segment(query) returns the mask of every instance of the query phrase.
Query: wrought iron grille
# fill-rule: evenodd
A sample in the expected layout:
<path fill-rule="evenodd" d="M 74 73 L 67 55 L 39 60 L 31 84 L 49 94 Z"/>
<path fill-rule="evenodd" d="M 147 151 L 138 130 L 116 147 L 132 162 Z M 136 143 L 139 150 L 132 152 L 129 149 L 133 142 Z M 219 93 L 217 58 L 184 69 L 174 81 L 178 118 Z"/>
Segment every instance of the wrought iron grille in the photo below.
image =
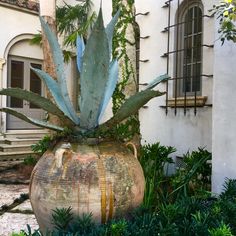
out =
<path fill-rule="evenodd" d="M 185 115 L 188 107 L 194 107 L 194 114 L 196 115 L 197 111 L 197 107 L 202 106 L 203 103 L 199 102 L 199 98 L 201 94 L 202 79 L 205 77 L 211 77 L 214 75 L 207 75 L 202 73 L 202 69 L 203 55 L 202 51 L 204 47 L 213 47 L 213 45 L 207 45 L 203 43 L 203 23 L 205 17 L 212 17 L 204 14 L 203 13 L 201 0 L 186 0 L 182 1 L 178 0 L 167 0 L 163 7 L 168 13 L 168 26 L 164 28 L 162 32 L 167 34 L 167 51 L 161 56 L 167 59 L 167 66 L 166 71 L 171 77 L 166 83 L 166 115 L 168 112 L 168 107 L 174 108 L 175 116 L 177 113 L 177 108 L 182 106 Z M 172 23 L 172 14 L 175 14 L 172 7 L 173 3 L 177 4 L 177 11 L 175 20 Z M 174 62 L 173 67 L 172 75 L 170 75 L 170 58 Z M 172 97 L 170 99 L 170 83 L 173 83 Z M 174 42 L 172 42 L 171 38 L 175 38 Z M 174 50 L 171 49 L 173 44 Z"/>

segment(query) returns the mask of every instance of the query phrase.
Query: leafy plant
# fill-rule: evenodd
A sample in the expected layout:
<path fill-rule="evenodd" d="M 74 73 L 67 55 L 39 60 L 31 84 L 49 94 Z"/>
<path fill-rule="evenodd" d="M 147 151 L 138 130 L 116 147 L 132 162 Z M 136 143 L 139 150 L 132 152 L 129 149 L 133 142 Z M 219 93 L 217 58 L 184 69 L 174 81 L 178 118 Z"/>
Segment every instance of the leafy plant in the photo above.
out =
<path fill-rule="evenodd" d="M 73 6 L 68 4 L 64 2 L 64 6 L 57 6 L 56 11 L 56 19 L 57 31 L 59 35 L 63 37 L 63 43 L 69 50 L 65 49 L 63 50 L 64 60 L 67 63 L 74 53 L 71 51 L 70 47 L 73 48 L 76 44 L 76 39 L 78 34 L 82 36 L 86 39 L 87 37 L 87 33 L 91 28 L 96 18 L 96 13 L 94 12 L 91 13 L 92 7 L 92 0 L 81 0 L 80 3 Z M 42 35 L 40 31 L 39 33 L 34 35 L 30 42 L 33 44 L 42 45 Z"/>
<path fill-rule="evenodd" d="M 178 198 L 178 194 L 180 196 L 185 195 L 183 196 L 202 195 L 210 196 L 209 195 L 211 179 L 211 153 L 199 147 L 198 151 L 189 152 L 183 156 L 183 168 L 178 169 L 176 174 L 172 180 L 172 185 L 173 191 L 171 194 Z"/>
<path fill-rule="evenodd" d="M 213 9 L 209 10 L 213 12 L 214 15 L 215 13 L 218 19 L 219 19 L 220 27 L 218 31 L 220 34 L 220 38 L 222 42 L 222 45 L 225 41 L 226 40 L 236 42 L 236 28 L 235 24 L 236 18 L 236 1 L 234 0 L 223 0 L 225 1 L 221 1 L 220 4 L 216 5 L 213 6 Z"/>
<path fill-rule="evenodd" d="M 41 155 L 50 147 L 52 142 L 52 138 L 51 137 L 46 135 L 46 136 L 43 137 L 43 139 L 39 140 L 38 143 L 32 145 L 31 147 L 32 151 L 33 151 L 38 154 Z"/>
<path fill-rule="evenodd" d="M 76 42 L 77 35 L 80 35 L 87 39 L 87 33 L 90 28 L 91 30 L 91 26 L 93 25 L 96 18 L 96 13 L 94 12 L 91 13 L 92 7 L 92 1 L 90 0 L 84 0 L 79 3 L 81 4 L 77 4 L 74 6 L 72 6 L 66 3 L 62 6 L 61 7 L 57 7 L 56 12 L 57 30 L 59 34 L 64 36 L 64 44 L 68 46 L 75 46 Z"/>
<path fill-rule="evenodd" d="M 208 230 L 210 235 L 211 236 L 233 236 L 233 235 L 229 226 L 223 223 L 219 226 L 220 227 L 214 229 L 210 229 Z"/>
<path fill-rule="evenodd" d="M 57 230 L 64 231 L 68 230 L 69 226 L 69 224 L 72 220 L 73 219 L 73 215 L 71 211 L 73 209 L 71 208 L 63 208 L 59 209 L 55 208 L 57 209 L 53 210 L 52 217 L 52 222 L 54 226 L 55 224 L 55 229 Z"/>
<path fill-rule="evenodd" d="M 112 49 L 112 40 L 114 28 L 119 15 L 119 11 L 105 29 L 103 23 L 102 11 L 100 10 L 98 17 L 90 36 L 85 47 L 82 37 L 78 37 L 77 44 L 78 51 L 77 54 L 77 62 L 78 68 L 81 74 L 81 80 L 80 115 L 78 115 L 73 107 L 69 97 L 64 69 L 63 57 L 62 52 L 55 36 L 42 18 L 40 18 L 41 24 L 49 42 L 52 52 L 54 62 L 56 66 L 57 82 L 52 78 L 48 74 L 41 70 L 33 68 L 32 69 L 42 80 L 48 88 L 55 102 L 54 103 L 47 99 L 33 93 L 17 88 L 8 88 L 0 91 L 0 95 L 6 95 L 29 101 L 50 113 L 55 115 L 64 122 L 65 127 L 61 127 L 49 123 L 44 121 L 40 121 L 26 116 L 10 108 L 1 108 L 0 111 L 6 112 L 32 124 L 45 128 L 51 129 L 60 132 L 64 131 L 66 127 L 76 132 L 78 137 L 82 138 L 90 136 L 100 136 L 100 131 L 110 132 L 110 129 L 128 117 L 136 113 L 138 109 L 151 99 L 155 97 L 163 95 L 163 93 L 152 89 L 163 80 L 168 78 L 168 75 L 160 76 L 147 86 L 145 90 L 137 93 L 125 101 L 125 102 L 111 119 L 99 126 L 100 120 L 111 97 L 118 79 L 118 64 L 116 59 L 110 58 Z"/>
<path fill-rule="evenodd" d="M 31 155 L 27 156 L 25 159 L 24 157 L 23 164 L 25 165 L 34 166 L 37 162 L 37 158 Z"/>
<path fill-rule="evenodd" d="M 173 202 L 165 202 L 158 207 L 149 209 L 143 208 L 135 209 L 135 211 L 130 213 L 129 218 L 114 219 L 106 224 L 100 225 L 95 224 L 91 218 L 91 214 L 80 217 L 74 217 L 70 208 L 66 209 L 56 209 L 53 214 L 55 226 L 54 230 L 45 235 L 55 236 L 59 235 L 68 236 L 127 236 L 131 235 L 138 236 L 163 235 L 178 236 L 227 236 L 236 235 L 236 225 L 235 208 L 236 204 L 235 185 L 231 185 L 236 180 L 226 180 L 225 188 L 221 195 L 217 198 L 209 198 L 193 196 L 189 197 L 190 196 L 185 197 L 182 191 L 182 196 Z M 27 235 L 41 236 L 38 231 L 33 232 L 28 229 L 28 232 L 22 231 Z"/>
<path fill-rule="evenodd" d="M 142 146 L 140 153 L 140 163 L 141 163 L 146 181 L 144 200 L 143 203 L 145 207 L 153 207 L 159 203 L 161 203 L 165 194 L 165 188 L 167 188 L 166 184 L 168 179 L 167 174 L 168 165 L 173 163 L 173 159 L 169 156 L 177 150 L 172 147 L 166 147 L 159 144 L 161 143 L 156 143 L 154 144 L 150 144 Z"/>

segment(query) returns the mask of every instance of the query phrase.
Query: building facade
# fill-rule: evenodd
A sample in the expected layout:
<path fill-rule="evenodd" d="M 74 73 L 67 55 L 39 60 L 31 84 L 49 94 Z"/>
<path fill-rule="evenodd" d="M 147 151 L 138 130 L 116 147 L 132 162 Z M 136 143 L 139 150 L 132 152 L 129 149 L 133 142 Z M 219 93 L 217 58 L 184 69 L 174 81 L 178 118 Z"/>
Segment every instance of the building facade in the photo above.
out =
<path fill-rule="evenodd" d="M 177 150 L 174 157 L 180 157 L 188 151 L 195 150 L 199 147 L 203 147 L 213 153 L 213 171 L 212 175 L 213 181 L 212 189 L 216 193 L 220 192 L 225 178 L 236 178 L 236 147 L 234 143 L 236 139 L 236 112 L 233 106 L 236 101 L 236 83 L 235 79 L 236 69 L 233 65 L 236 58 L 236 44 L 227 42 L 222 46 L 217 32 L 219 25 L 216 18 L 212 17 L 209 11 L 219 0 L 135 0 L 136 21 L 140 29 L 139 74 L 139 84 L 140 90 L 155 77 L 167 73 L 171 79 L 159 85 L 158 89 L 166 91 L 166 95 L 152 100 L 140 110 L 139 115 L 141 127 L 142 143 L 152 143 L 159 142 L 163 145 L 174 146 Z M 29 70 L 30 66 L 40 67 L 43 59 L 41 47 L 28 44 L 30 38 L 41 29 L 38 18 L 38 4 L 31 2 L 27 6 L 19 1 L 0 0 L 0 29 L 2 29 L 0 36 L 0 88 L 16 86 L 43 94 L 44 89 L 41 84 Z M 1 106 L 9 106 L 32 116 L 43 118 L 45 114 L 30 104 L 0 97 Z M 33 128 L 1 112 L 1 134 L 12 130 L 24 130 Z M 105 23 L 110 20 L 112 8 L 112 1 L 103 1 Z M 96 0 L 94 4 L 95 11 L 99 9 L 100 1 Z M 78 2 L 70 0 L 68 4 L 75 4 Z"/>

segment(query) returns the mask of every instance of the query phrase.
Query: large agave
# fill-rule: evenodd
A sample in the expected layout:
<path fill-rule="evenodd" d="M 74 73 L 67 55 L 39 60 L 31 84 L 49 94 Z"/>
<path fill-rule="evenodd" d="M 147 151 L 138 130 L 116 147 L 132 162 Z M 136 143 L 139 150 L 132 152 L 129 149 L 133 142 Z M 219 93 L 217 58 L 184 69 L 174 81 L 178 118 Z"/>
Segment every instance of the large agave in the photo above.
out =
<path fill-rule="evenodd" d="M 48 88 L 56 104 L 49 100 L 31 92 L 15 88 L 3 89 L 0 93 L 29 101 L 60 118 L 67 128 L 76 130 L 78 139 L 71 143 L 58 142 L 55 147 L 47 150 L 38 162 L 32 173 L 29 192 L 32 207 L 42 232 L 52 229 L 51 216 L 53 209 L 72 207 L 74 215 L 80 215 L 91 212 L 95 221 L 104 223 L 120 214 L 125 215 L 132 209 L 140 205 L 143 199 L 145 182 L 142 169 L 137 159 L 123 144 L 111 141 L 91 142 L 85 137 L 98 134 L 94 131 L 100 130 L 99 135 L 105 130 L 109 132 L 109 129 L 136 112 L 142 106 L 152 98 L 164 94 L 151 89 L 168 76 L 164 75 L 159 77 L 147 86 L 145 90 L 130 96 L 113 117 L 101 125 L 99 123 L 102 116 L 115 88 L 118 78 L 118 64 L 116 59 L 111 59 L 112 38 L 115 24 L 119 15 L 119 11 L 105 29 L 103 25 L 102 11 L 100 11 L 97 21 L 85 47 L 82 38 L 78 37 L 77 42 L 78 51 L 77 56 L 78 68 L 81 74 L 80 116 L 77 115 L 69 98 L 63 66 L 63 56 L 56 38 L 52 33 L 48 25 L 41 18 L 41 23 L 49 41 L 51 47 L 56 68 L 57 82 L 42 70 L 32 69 L 44 82 Z M 64 127 L 60 127 L 46 122 L 35 120 L 8 108 L 2 108 L 1 110 L 7 112 L 33 124 L 58 131 L 63 131 Z M 80 137 L 86 138 L 80 141 Z"/>
<path fill-rule="evenodd" d="M 117 59 L 111 59 L 112 49 L 112 40 L 115 25 L 119 16 L 119 12 L 115 15 L 105 29 L 103 23 L 102 11 L 100 10 L 98 17 L 87 43 L 85 47 L 82 37 L 77 37 L 77 66 L 81 76 L 81 92 L 79 101 L 80 111 L 79 116 L 76 112 L 69 98 L 66 81 L 66 77 L 64 69 L 63 55 L 56 37 L 51 31 L 49 27 L 41 17 L 40 19 L 42 27 L 48 39 L 51 49 L 56 69 L 57 81 L 52 78 L 49 74 L 41 70 L 33 68 L 32 69 L 41 79 L 45 83 L 53 98 L 55 103 L 35 93 L 17 88 L 7 88 L 0 91 L 0 95 L 6 95 L 26 100 L 34 104 L 48 112 L 55 115 L 60 118 L 65 127 L 58 126 L 47 122 L 34 119 L 26 116 L 10 108 L 0 108 L 1 111 L 6 112 L 34 125 L 58 131 L 63 131 L 64 127 L 70 128 L 77 127 L 78 132 L 83 133 L 83 136 L 97 129 L 101 129 L 106 130 L 114 126 L 131 115 L 136 113 L 138 109 L 154 97 L 163 95 L 163 93 L 151 89 L 163 80 L 167 79 L 167 75 L 159 76 L 147 86 L 145 90 L 137 93 L 129 98 L 121 107 L 113 117 L 100 126 L 99 125 L 100 120 L 114 91 L 118 78 L 118 64 Z"/>

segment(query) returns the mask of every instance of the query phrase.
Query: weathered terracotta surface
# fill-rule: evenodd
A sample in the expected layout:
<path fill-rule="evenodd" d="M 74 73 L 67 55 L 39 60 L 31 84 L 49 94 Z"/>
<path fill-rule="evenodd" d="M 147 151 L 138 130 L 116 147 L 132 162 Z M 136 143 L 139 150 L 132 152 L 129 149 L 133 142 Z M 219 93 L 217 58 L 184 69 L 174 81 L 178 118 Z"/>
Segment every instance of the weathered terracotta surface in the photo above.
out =
<path fill-rule="evenodd" d="M 64 208 L 72 207 L 74 213 L 78 215 L 92 212 L 94 219 L 98 222 L 105 222 L 110 218 L 127 212 L 131 209 L 137 207 L 143 200 L 145 182 L 142 169 L 138 161 L 131 152 L 122 144 L 113 142 L 105 143 L 106 142 L 91 146 L 80 144 L 74 144 L 68 145 L 61 143 L 52 151 L 46 152 L 35 167 L 32 173 L 30 189 L 30 198 L 33 209 L 41 229 L 51 228 L 51 217 L 52 209 L 66 207 Z"/>

